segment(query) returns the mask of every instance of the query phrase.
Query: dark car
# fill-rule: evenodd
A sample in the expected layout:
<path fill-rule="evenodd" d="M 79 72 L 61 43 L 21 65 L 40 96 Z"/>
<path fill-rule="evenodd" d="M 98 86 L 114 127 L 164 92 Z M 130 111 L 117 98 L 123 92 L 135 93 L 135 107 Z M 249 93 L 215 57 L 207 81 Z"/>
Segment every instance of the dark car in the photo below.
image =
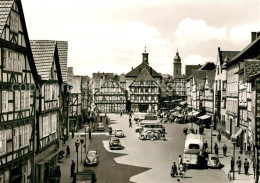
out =
<path fill-rule="evenodd" d="M 73 183 L 96 183 L 97 181 L 96 175 L 94 171 L 92 170 L 85 170 L 81 172 L 76 172 L 73 178 Z"/>
<path fill-rule="evenodd" d="M 122 147 L 120 141 L 118 137 L 111 137 L 109 141 L 109 145 L 110 149 L 122 149 Z"/>

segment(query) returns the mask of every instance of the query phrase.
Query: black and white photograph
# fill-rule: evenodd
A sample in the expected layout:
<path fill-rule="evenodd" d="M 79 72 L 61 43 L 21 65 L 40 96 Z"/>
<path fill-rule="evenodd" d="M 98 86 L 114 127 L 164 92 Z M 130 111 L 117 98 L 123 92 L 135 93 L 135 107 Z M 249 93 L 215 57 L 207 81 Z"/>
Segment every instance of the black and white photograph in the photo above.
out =
<path fill-rule="evenodd" d="M 254 0 L 23 0 L 0 0 L 0 183 L 231 183 L 259 183 L 260 170 L 260 0 Z"/>

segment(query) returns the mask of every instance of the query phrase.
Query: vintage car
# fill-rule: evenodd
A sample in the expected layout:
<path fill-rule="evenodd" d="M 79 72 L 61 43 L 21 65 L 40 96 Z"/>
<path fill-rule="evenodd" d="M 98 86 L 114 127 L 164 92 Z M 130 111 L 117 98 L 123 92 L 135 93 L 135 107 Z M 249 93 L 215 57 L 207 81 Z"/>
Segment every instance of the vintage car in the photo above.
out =
<path fill-rule="evenodd" d="M 92 151 L 88 151 L 86 155 L 86 158 L 84 162 L 84 166 L 97 165 L 99 160 L 98 157 L 99 157 L 97 153 L 97 151 L 91 150 Z"/>
<path fill-rule="evenodd" d="M 122 130 L 118 129 L 116 129 L 114 133 L 115 137 L 124 137 L 125 136 Z"/>
<path fill-rule="evenodd" d="M 111 137 L 109 141 L 109 146 L 111 150 L 114 149 L 122 149 L 122 147 L 120 141 L 118 137 Z"/>
<path fill-rule="evenodd" d="M 139 133 L 139 139 L 142 140 L 159 140 L 161 135 L 159 135 L 161 134 L 155 131 L 149 130 L 148 130 L 146 131 L 145 131 L 141 133 Z"/>
<path fill-rule="evenodd" d="M 104 131 L 105 129 L 104 124 L 102 123 L 98 123 L 97 127 L 97 131 Z"/>
<path fill-rule="evenodd" d="M 213 168 L 220 168 L 221 166 L 221 164 L 217 155 L 215 154 L 208 154 L 207 163 L 208 167 Z"/>

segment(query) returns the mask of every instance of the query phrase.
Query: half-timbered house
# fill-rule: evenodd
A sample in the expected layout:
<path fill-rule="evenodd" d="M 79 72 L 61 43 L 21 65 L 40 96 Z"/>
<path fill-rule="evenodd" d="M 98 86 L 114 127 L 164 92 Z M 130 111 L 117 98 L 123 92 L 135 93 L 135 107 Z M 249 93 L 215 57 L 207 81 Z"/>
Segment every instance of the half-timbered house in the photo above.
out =
<path fill-rule="evenodd" d="M 133 83 L 129 86 L 130 93 L 131 109 L 132 111 L 137 112 L 150 112 L 154 113 L 158 110 L 159 94 L 159 90 L 158 86 L 156 82 L 146 68 L 144 68 L 140 73 Z"/>
<path fill-rule="evenodd" d="M 57 155 L 61 147 L 61 130 L 60 126 L 61 122 L 59 116 L 60 118 L 60 93 L 61 73 L 59 61 L 59 56 L 58 52 L 57 41 L 39 40 L 30 41 L 33 55 L 37 71 L 40 78 L 40 90 L 36 100 L 37 102 L 37 113 L 36 111 L 37 119 L 36 117 L 37 122 L 36 129 L 37 133 L 36 138 L 36 155 L 35 159 L 36 169 L 36 175 L 35 173 L 36 182 L 50 182 L 51 177 L 50 170 L 51 168 L 56 167 L 57 161 Z"/>
<path fill-rule="evenodd" d="M 37 82 L 37 77 L 26 26 L 22 6 L 20 0 L 10 0 L 6 1 L 0 1 L 0 104 L 1 102 L 0 111 L 0 182 L 9 183 L 17 182 L 26 183 L 32 181 L 33 167 L 34 162 L 33 158 L 34 146 L 35 106 L 35 87 L 34 83 Z"/>
<path fill-rule="evenodd" d="M 94 100 L 96 107 L 97 111 L 103 113 L 114 113 L 125 112 L 126 110 L 126 94 L 125 90 L 121 87 L 120 82 L 119 80 L 116 80 L 112 78 L 108 78 L 102 85 L 98 91 L 94 94 Z"/>

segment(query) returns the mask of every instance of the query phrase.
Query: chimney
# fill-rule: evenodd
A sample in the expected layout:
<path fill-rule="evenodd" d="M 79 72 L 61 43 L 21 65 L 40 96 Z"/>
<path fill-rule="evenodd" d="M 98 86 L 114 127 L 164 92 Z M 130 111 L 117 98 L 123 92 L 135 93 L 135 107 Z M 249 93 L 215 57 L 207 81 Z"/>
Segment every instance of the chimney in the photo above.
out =
<path fill-rule="evenodd" d="M 152 76 L 152 68 L 150 66 L 150 73 Z"/>
<path fill-rule="evenodd" d="M 132 69 L 133 71 L 133 66 Z"/>
<path fill-rule="evenodd" d="M 256 39 L 258 35 L 257 36 L 257 32 L 251 32 L 251 42 L 252 42 Z"/>

